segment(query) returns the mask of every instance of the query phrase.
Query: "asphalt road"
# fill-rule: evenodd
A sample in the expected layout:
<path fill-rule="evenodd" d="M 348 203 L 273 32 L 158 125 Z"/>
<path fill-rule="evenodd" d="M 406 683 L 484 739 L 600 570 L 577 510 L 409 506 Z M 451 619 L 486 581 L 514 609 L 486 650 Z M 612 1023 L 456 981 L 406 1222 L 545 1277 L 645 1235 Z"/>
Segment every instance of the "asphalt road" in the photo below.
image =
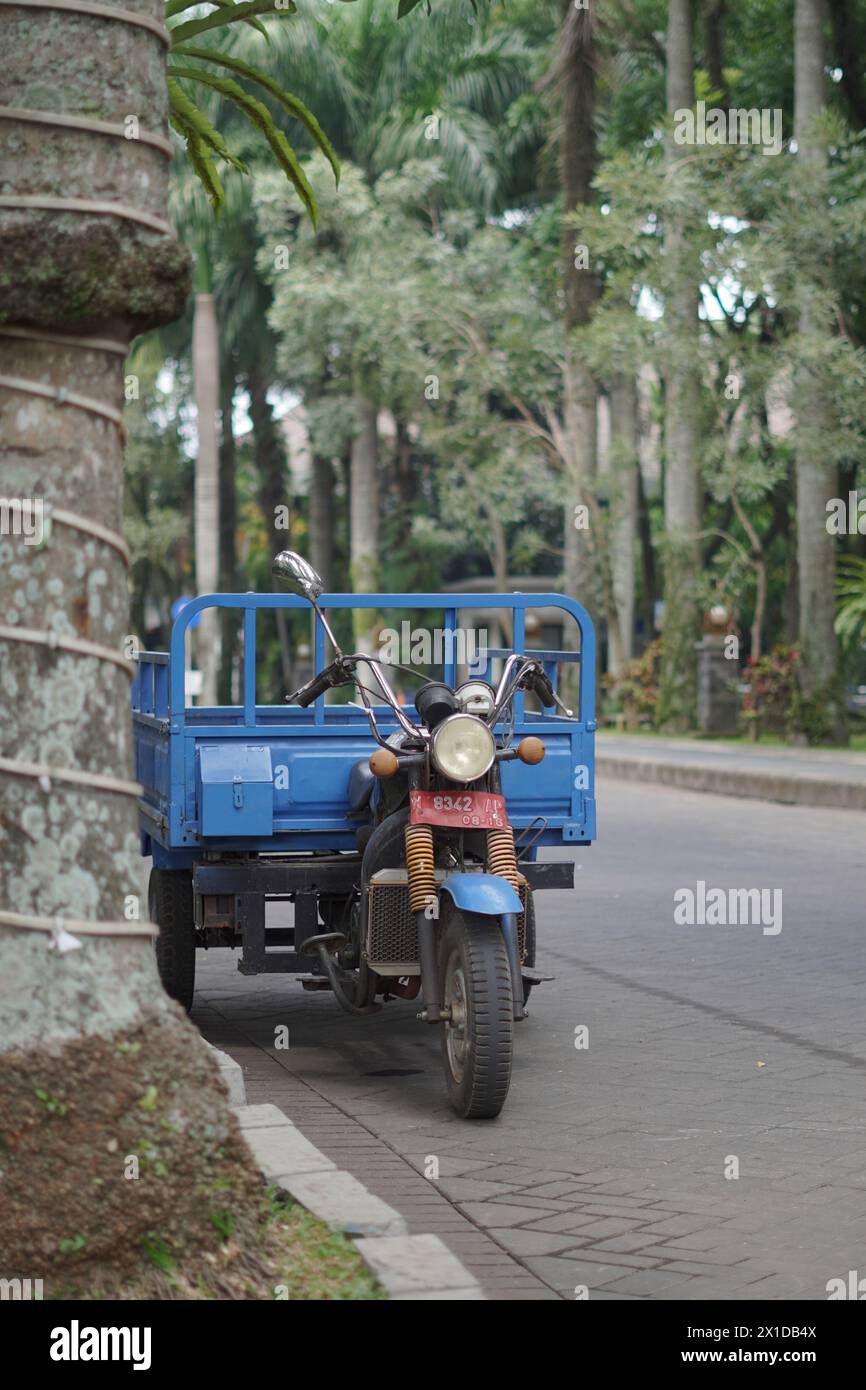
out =
<path fill-rule="evenodd" d="M 575 893 L 538 893 L 539 965 L 557 976 L 533 994 L 530 1019 L 519 1026 L 513 1082 L 505 1110 L 497 1122 L 460 1122 L 445 1105 L 436 1032 L 415 1021 L 416 1003 L 394 1002 L 368 1021 L 347 1018 L 327 994 L 308 994 L 289 976 L 241 978 L 230 952 L 199 953 L 199 989 L 194 1017 L 210 1039 L 238 1056 L 247 1070 L 248 1098 L 281 1103 L 313 1140 L 409 1216 L 415 1230 L 437 1229 L 497 1297 L 600 1298 L 826 1298 L 830 1279 L 866 1278 L 866 907 L 866 817 L 859 813 L 746 801 L 610 780 L 599 793 L 599 842 L 578 852 Z M 781 890 L 781 903 L 769 892 L 764 924 L 684 925 L 675 920 L 675 893 L 710 888 Z M 289 1049 L 275 1049 L 276 1028 L 289 1027 Z"/>

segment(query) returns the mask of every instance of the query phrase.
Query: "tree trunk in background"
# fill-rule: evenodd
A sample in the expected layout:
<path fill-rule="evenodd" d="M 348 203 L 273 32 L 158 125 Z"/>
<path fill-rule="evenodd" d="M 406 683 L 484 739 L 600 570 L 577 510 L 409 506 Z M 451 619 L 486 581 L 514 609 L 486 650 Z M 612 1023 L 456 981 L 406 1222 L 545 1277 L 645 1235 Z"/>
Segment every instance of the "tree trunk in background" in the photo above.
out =
<path fill-rule="evenodd" d="M 697 368 L 698 300 L 698 269 L 689 255 L 683 221 L 676 215 L 669 217 L 665 235 L 667 285 L 664 330 L 666 342 L 665 449 L 664 509 L 665 513 L 664 615 L 662 637 L 662 660 L 657 716 L 658 723 L 673 732 L 693 728 L 696 716 L 696 656 L 694 645 L 701 635 L 701 616 L 697 593 L 701 562 L 700 541 L 702 498 L 698 444 L 699 440 L 700 386 Z M 692 21 L 690 0 L 669 0 L 667 44 L 667 107 L 669 115 L 694 104 Z M 685 150 L 669 138 L 667 178 L 674 181 Z"/>
<path fill-rule="evenodd" d="M 217 418 L 219 405 L 219 341 L 214 298 L 210 293 L 197 293 L 195 297 L 192 355 L 198 441 L 195 475 L 194 527 L 196 559 L 196 582 L 198 594 L 215 592 L 218 588 L 220 536 L 219 509 L 219 454 Z M 201 704 L 209 706 L 217 704 L 217 685 L 220 662 L 220 641 L 221 627 L 217 609 L 203 610 L 194 634 L 198 665 L 202 672 Z"/>
<path fill-rule="evenodd" d="M 802 372 L 797 386 L 796 499 L 799 602 L 800 687 L 806 703 L 811 738 L 820 741 L 848 741 L 835 629 L 835 543 L 826 526 L 828 500 L 837 495 L 838 481 L 836 466 L 826 461 L 824 442 L 832 431 L 832 419 L 820 384 L 808 370 Z M 822 204 L 826 196 L 826 153 L 815 136 L 814 120 L 824 105 L 825 83 L 823 26 L 824 0 L 797 0 L 795 12 L 795 137 L 798 143 L 798 157 L 814 175 L 813 197 Z M 805 284 L 799 331 L 803 340 L 831 332 L 816 302 L 822 286 Z"/>
<path fill-rule="evenodd" d="M 719 93 L 721 101 L 727 99 L 727 92 L 723 69 L 723 50 L 722 27 L 727 0 L 703 0 L 703 17 L 705 61 L 711 87 L 715 93 Z"/>
<path fill-rule="evenodd" d="M 278 508 L 285 507 L 290 513 L 292 500 L 287 488 L 287 467 L 283 440 L 267 396 L 269 383 L 263 376 L 251 375 L 246 379 L 250 400 L 250 415 L 253 427 L 253 455 L 258 481 L 259 503 L 268 535 L 271 555 L 290 545 L 290 534 L 276 525 L 279 518 Z M 276 622 L 280 653 L 282 678 L 288 692 L 292 687 L 292 673 L 291 652 L 285 610 L 276 609 Z M 286 592 L 277 580 L 271 585 L 276 592 Z"/>
<path fill-rule="evenodd" d="M 233 425 L 235 382 L 231 380 L 223 383 L 221 416 L 222 424 L 219 466 L 219 588 L 221 592 L 234 592 L 237 587 L 236 532 L 237 524 L 236 489 L 236 444 Z M 224 610 L 221 616 L 221 657 L 219 681 L 219 702 L 224 705 L 232 702 L 233 673 L 238 649 L 239 619 L 236 611 Z"/>
<path fill-rule="evenodd" d="M 580 229 L 566 220 L 579 205 L 591 202 L 597 159 L 595 123 L 595 9 L 578 9 L 568 0 L 564 0 L 559 53 L 552 72 L 561 87 L 560 167 L 562 192 L 561 269 L 565 299 L 565 327 L 569 339 L 564 372 L 563 411 L 568 455 L 565 466 L 565 504 L 563 550 L 563 592 L 578 599 L 596 618 L 600 586 L 594 570 L 598 560 L 591 529 L 579 529 L 575 524 L 575 507 L 586 505 L 587 492 L 594 487 L 597 468 L 597 385 L 574 339 L 575 332 L 589 323 L 601 289 L 594 267 L 593 247 L 583 247 Z M 576 703 L 579 684 L 578 668 L 568 662 L 561 671 L 562 693 L 567 703 Z M 566 621 L 563 632 L 564 650 L 578 646 L 576 628 Z"/>
<path fill-rule="evenodd" d="M 313 454 L 309 507 L 310 563 L 322 578 L 326 592 L 333 592 L 334 538 L 334 473 L 331 459 Z"/>
<path fill-rule="evenodd" d="M 73 1285 L 92 1297 L 118 1289 L 121 1270 L 155 1275 L 142 1244 L 154 1235 L 196 1282 L 211 1266 L 192 1267 L 191 1254 L 221 1249 L 205 1190 L 217 1170 L 227 1180 L 218 1205 L 234 1212 L 233 1238 L 243 1245 L 256 1230 L 259 1193 L 219 1078 L 194 1029 L 160 987 L 149 937 L 80 934 L 78 949 L 51 950 L 52 934 L 0 923 L 0 1134 L 3 1140 L 0 1271 L 45 1280 L 45 1298 L 59 1297 Z M 18 385 L 0 387 L 4 492 L 68 510 L 117 534 L 122 528 L 122 435 L 114 417 L 124 400 L 124 353 L 132 336 L 179 316 L 189 288 L 188 260 L 166 223 L 168 163 L 161 151 L 146 143 L 75 128 L 53 128 L 10 120 L 0 123 L 6 193 L 35 199 L 61 196 L 131 206 L 157 223 L 78 209 L 1 208 L 0 230 L 4 254 L 0 374 L 89 397 L 92 407 L 32 394 Z M 0 637 L 0 753 L 20 765 L 5 773 L 0 828 L 0 911 L 113 925 L 145 917 L 135 796 L 63 779 L 61 772 L 132 779 L 129 674 L 107 656 L 123 654 L 129 621 L 127 576 L 120 552 L 100 537 L 57 520 L 41 547 L 14 535 L 0 539 L 0 611 L 3 623 L 98 643 L 107 657 Z M 13 8 L 4 11 L 4 101 L 121 125 L 129 111 L 140 113 L 142 128 L 166 135 L 165 49 L 146 28 L 81 13 Z M 154 18 L 162 9 L 142 0 L 124 0 L 128 10 Z M 28 762 L 53 769 L 51 782 L 28 775 Z M 124 1174 L 131 1155 L 142 1159 L 137 1181 Z"/>
<path fill-rule="evenodd" d="M 350 475 L 350 587 L 352 593 L 376 592 L 378 583 L 378 529 L 379 523 L 377 406 L 358 385 L 355 396 L 357 432 L 351 444 Z M 360 650 L 368 640 L 374 617 L 370 610 L 358 610 L 354 615 L 356 641 Z"/>
<path fill-rule="evenodd" d="M 613 487 L 612 514 L 613 534 L 612 557 L 614 598 L 619 622 L 609 634 L 608 669 L 615 674 L 634 656 L 636 554 L 638 525 L 637 385 L 633 376 L 614 382 L 611 391 L 611 471 Z"/>

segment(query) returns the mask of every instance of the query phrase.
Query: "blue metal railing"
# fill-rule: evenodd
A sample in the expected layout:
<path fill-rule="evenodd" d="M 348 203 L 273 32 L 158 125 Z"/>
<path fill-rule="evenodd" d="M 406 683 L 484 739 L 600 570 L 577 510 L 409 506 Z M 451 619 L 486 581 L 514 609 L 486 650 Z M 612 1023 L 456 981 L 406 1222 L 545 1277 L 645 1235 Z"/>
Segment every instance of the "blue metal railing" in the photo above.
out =
<path fill-rule="evenodd" d="M 554 683 L 559 661 L 579 662 L 580 670 L 578 719 L 593 728 L 595 717 L 595 633 L 589 614 L 579 603 L 561 594 L 448 594 L 444 620 L 445 646 L 451 655 L 446 659 L 444 681 L 452 686 L 456 677 L 455 638 L 460 610 L 500 609 L 512 612 L 513 647 L 488 653 L 490 660 L 509 650 L 522 651 L 525 638 L 526 609 L 557 608 L 572 617 L 581 633 L 579 651 L 534 652 L 543 662 Z M 169 714 L 173 720 L 183 719 L 185 708 L 185 636 L 191 620 L 206 608 L 238 609 L 244 612 L 243 708 L 245 725 L 256 725 L 256 613 L 263 610 L 298 609 L 312 611 L 307 601 L 299 596 L 267 593 L 200 595 L 185 605 L 173 624 L 170 648 L 170 669 Z M 383 593 L 379 594 L 326 594 L 318 602 L 324 611 L 346 609 L 443 609 L 442 594 Z M 314 669 L 321 670 L 325 664 L 325 634 L 320 620 L 315 618 Z M 314 722 L 324 723 L 324 695 L 314 703 Z M 517 697 L 515 715 L 519 723 L 523 716 L 523 695 Z M 141 653 L 147 662 L 165 655 Z"/>

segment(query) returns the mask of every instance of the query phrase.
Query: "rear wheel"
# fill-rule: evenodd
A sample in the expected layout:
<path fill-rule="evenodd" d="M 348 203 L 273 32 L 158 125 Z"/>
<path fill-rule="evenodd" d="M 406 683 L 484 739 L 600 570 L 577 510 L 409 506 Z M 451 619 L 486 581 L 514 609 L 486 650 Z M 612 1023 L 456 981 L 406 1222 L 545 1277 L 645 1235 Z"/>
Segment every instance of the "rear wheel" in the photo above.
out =
<path fill-rule="evenodd" d="M 449 904 L 442 915 L 439 955 L 439 969 L 442 1006 L 451 1016 L 442 1026 L 441 1044 L 444 1070 L 450 1105 L 461 1118 L 493 1118 L 501 1112 L 510 1084 L 513 1043 L 513 1001 L 508 957 L 498 921 L 489 917 L 461 913 Z"/>
<path fill-rule="evenodd" d="M 188 1012 L 192 1006 L 195 974 L 195 934 L 193 900 L 192 875 L 190 871 L 172 871 L 153 868 L 150 875 L 148 894 L 150 919 L 160 928 L 155 943 L 155 950 L 159 975 L 166 992 Z"/>

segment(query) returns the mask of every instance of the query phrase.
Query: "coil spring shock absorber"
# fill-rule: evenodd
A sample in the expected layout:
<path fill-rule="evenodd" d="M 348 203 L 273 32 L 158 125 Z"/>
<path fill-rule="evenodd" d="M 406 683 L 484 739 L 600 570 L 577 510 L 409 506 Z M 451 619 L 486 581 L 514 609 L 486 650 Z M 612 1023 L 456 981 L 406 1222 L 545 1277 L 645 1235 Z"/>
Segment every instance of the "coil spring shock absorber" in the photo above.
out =
<path fill-rule="evenodd" d="M 487 831 L 487 868 L 489 873 L 502 877 L 520 894 L 520 887 L 524 881 L 519 873 L 513 827 L 508 826 Z M 526 1017 L 521 969 L 522 956 L 520 923 L 522 915 L 511 914 L 502 918 L 502 926 L 510 967 L 513 1003 L 513 1016 L 517 1021 Z"/>
<path fill-rule="evenodd" d="M 418 940 L 421 971 L 421 984 L 424 1006 L 421 1018 L 430 1024 L 442 1022 L 436 952 L 435 925 L 432 912 L 427 911 L 436 900 L 435 868 L 432 826 L 423 824 L 408 824 L 405 829 L 405 846 L 410 910 L 415 916 Z"/>
<path fill-rule="evenodd" d="M 405 843 L 410 911 L 414 913 L 424 910 L 436 896 L 436 888 L 432 826 L 424 824 L 408 824 L 405 829 Z"/>
<path fill-rule="evenodd" d="M 487 831 L 487 867 L 489 873 L 505 878 L 518 891 L 521 881 L 518 869 L 513 827 L 507 826 L 499 829 L 491 829 Z"/>

